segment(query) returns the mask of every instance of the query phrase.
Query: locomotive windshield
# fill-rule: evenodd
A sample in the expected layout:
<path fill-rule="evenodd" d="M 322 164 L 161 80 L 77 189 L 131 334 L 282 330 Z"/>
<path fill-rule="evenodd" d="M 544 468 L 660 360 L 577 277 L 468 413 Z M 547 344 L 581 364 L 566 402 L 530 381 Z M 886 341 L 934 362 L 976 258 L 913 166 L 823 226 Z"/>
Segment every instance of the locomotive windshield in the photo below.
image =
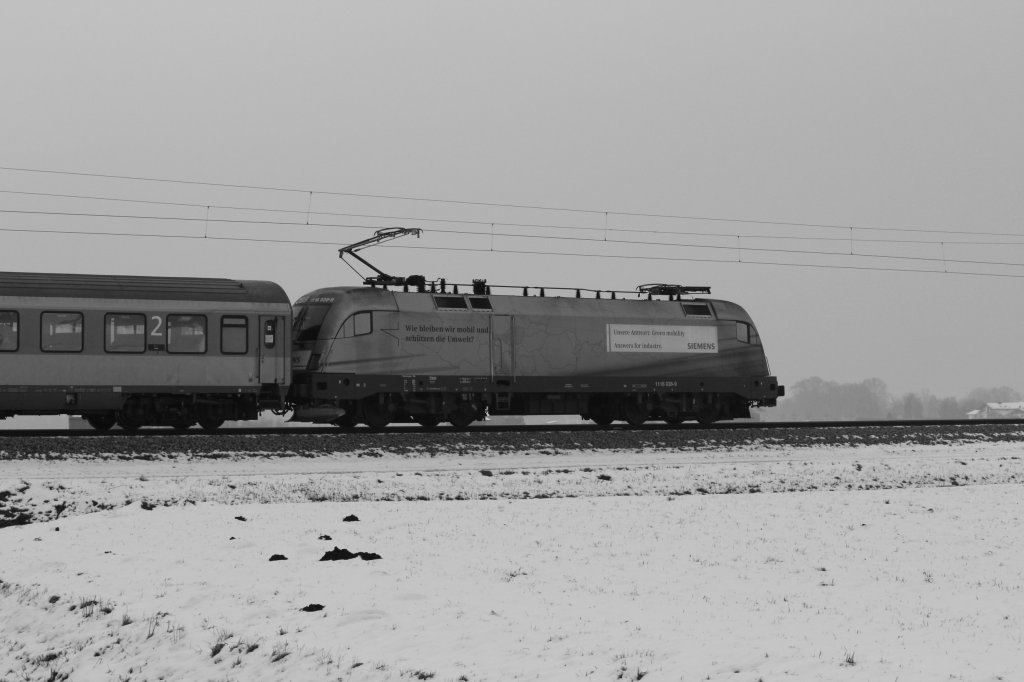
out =
<path fill-rule="evenodd" d="M 325 316 L 330 308 L 330 304 L 303 304 L 294 306 L 293 316 L 293 337 L 296 342 L 315 340 L 318 336 Z"/>

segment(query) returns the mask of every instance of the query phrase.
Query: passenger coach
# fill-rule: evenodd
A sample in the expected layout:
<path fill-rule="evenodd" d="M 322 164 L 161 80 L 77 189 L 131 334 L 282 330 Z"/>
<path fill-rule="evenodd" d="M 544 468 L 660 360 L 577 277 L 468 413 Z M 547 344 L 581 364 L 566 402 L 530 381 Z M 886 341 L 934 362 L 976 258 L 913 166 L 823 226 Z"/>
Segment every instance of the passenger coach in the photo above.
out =
<path fill-rule="evenodd" d="M 80 414 L 95 428 L 108 429 L 116 423 L 127 430 L 146 425 L 165 425 L 183 429 L 197 422 L 206 429 L 215 429 L 226 420 L 257 419 L 260 408 L 283 408 L 291 374 L 288 359 L 291 318 L 290 302 L 282 288 L 273 282 L 217 279 L 14 273 L 0 273 L 0 418 L 18 414 Z"/>

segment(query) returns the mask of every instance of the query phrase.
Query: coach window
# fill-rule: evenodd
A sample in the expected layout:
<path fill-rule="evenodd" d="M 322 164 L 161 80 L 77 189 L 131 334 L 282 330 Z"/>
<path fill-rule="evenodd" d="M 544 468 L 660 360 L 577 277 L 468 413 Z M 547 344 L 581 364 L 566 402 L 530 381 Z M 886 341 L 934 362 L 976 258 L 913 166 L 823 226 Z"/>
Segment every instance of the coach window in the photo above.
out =
<path fill-rule="evenodd" d="M 246 317 L 242 316 L 224 316 L 221 320 L 221 352 L 224 354 L 246 354 L 248 351 L 248 321 Z"/>
<path fill-rule="evenodd" d="M 17 351 L 19 347 L 18 326 L 18 313 L 15 311 L 0 311 L 0 352 L 10 352 Z"/>
<path fill-rule="evenodd" d="M 736 328 L 737 340 L 744 343 L 750 343 L 750 328 L 748 324 L 744 322 L 736 322 Z"/>
<path fill-rule="evenodd" d="M 41 316 L 41 349 L 46 352 L 81 352 L 83 348 L 83 313 L 71 312 L 44 312 Z"/>
<path fill-rule="evenodd" d="M 105 319 L 104 347 L 107 352 L 120 353 L 141 353 L 146 351 L 146 316 L 141 314 L 106 314 Z"/>
<path fill-rule="evenodd" d="M 167 352 L 172 353 L 186 353 L 201 354 L 206 352 L 206 338 L 207 322 L 205 316 L 195 315 L 167 315 Z"/>

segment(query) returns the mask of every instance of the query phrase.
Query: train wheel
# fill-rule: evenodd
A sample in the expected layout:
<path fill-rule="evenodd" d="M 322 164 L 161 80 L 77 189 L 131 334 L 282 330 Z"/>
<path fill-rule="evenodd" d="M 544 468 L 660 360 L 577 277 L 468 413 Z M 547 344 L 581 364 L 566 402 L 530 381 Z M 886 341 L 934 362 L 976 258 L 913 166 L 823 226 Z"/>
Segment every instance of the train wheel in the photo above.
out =
<path fill-rule="evenodd" d="M 678 427 L 683 423 L 683 419 L 681 415 L 675 414 L 664 418 L 664 422 L 668 425 L 674 427 Z"/>
<path fill-rule="evenodd" d="M 215 431 L 224 423 L 225 419 L 210 415 L 200 415 L 198 418 L 198 422 L 201 428 L 206 431 Z"/>
<path fill-rule="evenodd" d="M 427 414 L 423 415 L 418 415 L 415 417 L 415 421 L 425 428 L 432 429 L 438 426 L 442 420 L 440 416 L 433 414 Z"/>
<path fill-rule="evenodd" d="M 466 428 L 476 420 L 478 415 L 478 411 L 476 405 L 470 402 L 462 402 L 448 416 L 448 420 L 455 428 L 459 429 Z"/>
<path fill-rule="evenodd" d="M 332 424 L 344 430 L 352 430 L 357 424 L 357 422 L 353 415 L 346 413 L 346 414 L 333 421 Z"/>
<path fill-rule="evenodd" d="M 116 424 L 117 420 L 114 412 L 111 411 L 102 413 L 86 416 L 86 420 L 95 430 L 104 431 L 111 429 Z"/>
<path fill-rule="evenodd" d="M 204 404 L 199 406 L 199 413 L 197 417 L 197 421 L 202 429 L 208 431 L 213 431 L 219 428 L 225 421 L 225 412 L 223 406 L 219 404 Z"/>
<path fill-rule="evenodd" d="M 614 414 L 611 401 L 607 396 L 598 395 L 591 398 L 588 403 L 588 414 L 590 419 L 596 424 L 603 427 L 611 424 L 614 420 Z"/>
<path fill-rule="evenodd" d="M 385 429 L 390 422 L 389 410 L 386 405 L 381 405 L 375 398 L 371 398 L 364 403 L 363 410 L 364 421 L 371 429 L 376 431 Z"/>
<path fill-rule="evenodd" d="M 190 428 L 194 422 L 190 418 L 183 416 L 172 419 L 169 424 L 172 429 L 176 431 L 184 431 Z"/>
<path fill-rule="evenodd" d="M 116 417 L 116 423 L 122 430 L 129 431 L 133 431 L 138 430 L 141 426 L 141 422 L 129 417 L 123 413 L 119 413 Z"/>
<path fill-rule="evenodd" d="M 705 426 L 709 426 L 717 420 L 717 411 L 710 408 L 702 411 L 697 414 L 697 420 L 700 425 Z"/>
<path fill-rule="evenodd" d="M 623 406 L 623 417 L 628 424 L 633 427 L 641 427 L 647 419 L 648 415 L 648 411 L 644 406 L 633 401 L 627 401 Z"/>

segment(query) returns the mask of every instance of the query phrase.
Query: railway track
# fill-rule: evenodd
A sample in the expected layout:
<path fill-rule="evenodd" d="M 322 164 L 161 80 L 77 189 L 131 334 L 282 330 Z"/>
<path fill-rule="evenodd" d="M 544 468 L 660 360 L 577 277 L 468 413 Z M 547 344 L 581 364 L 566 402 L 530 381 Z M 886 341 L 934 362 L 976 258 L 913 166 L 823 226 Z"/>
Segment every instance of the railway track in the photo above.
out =
<path fill-rule="evenodd" d="M 634 433 L 657 432 L 675 433 L 749 431 L 762 431 L 768 433 L 791 430 L 840 429 L 856 432 L 882 428 L 948 428 L 952 429 L 975 428 L 985 430 L 996 426 L 998 431 L 1024 428 L 1024 420 L 1001 419 L 979 420 L 834 421 L 756 422 L 747 421 L 722 422 L 704 426 L 696 423 L 686 423 L 672 428 L 658 421 L 635 428 L 622 423 L 601 427 L 590 423 L 572 424 L 480 424 L 458 429 L 443 426 L 426 428 L 413 424 L 392 426 L 378 432 L 360 426 L 347 430 L 331 426 L 228 427 L 210 431 L 194 428 L 180 430 L 159 427 L 143 428 L 136 431 L 80 429 L 4 429 L 0 420 L 0 439 L 49 438 L 79 439 L 84 438 L 155 438 L 189 436 L 196 437 L 251 436 L 272 435 L 329 436 L 353 434 L 374 434 L 383 438 L 396 434 L 453 434 L 522 433 L 526 434 L 547 433 L 606 433 L 627 432 Z"/>
<path fill-rule="evenodd" d="M 499 426 L 472 427 L 464 430 L 402 427 L 379 432 L 358 428 L 346 431 L 335 428 L 222 429 L 212 433 L 199 430 L 144 429 L 137 431 L 0 431 L 0 460 L 78 457 L 113 459 L 182 456 L 187 458 L 260 457 L 315 457 L 328 454 L 355 453 L 367 456 L 394 454 L 410 457 L 436 456 L 443 453 L 594 450 L 700 451 L 766 447 L 804 448 L 861 445 L 936 445 L 978 442 L 1024 442 L 1024 420 L 962 421 L 840 422 L 738 423 L 701 427 L 666 428 L 652 425 L 639 428 L 621 427 L 601 428 L 587 425 Z"/>

